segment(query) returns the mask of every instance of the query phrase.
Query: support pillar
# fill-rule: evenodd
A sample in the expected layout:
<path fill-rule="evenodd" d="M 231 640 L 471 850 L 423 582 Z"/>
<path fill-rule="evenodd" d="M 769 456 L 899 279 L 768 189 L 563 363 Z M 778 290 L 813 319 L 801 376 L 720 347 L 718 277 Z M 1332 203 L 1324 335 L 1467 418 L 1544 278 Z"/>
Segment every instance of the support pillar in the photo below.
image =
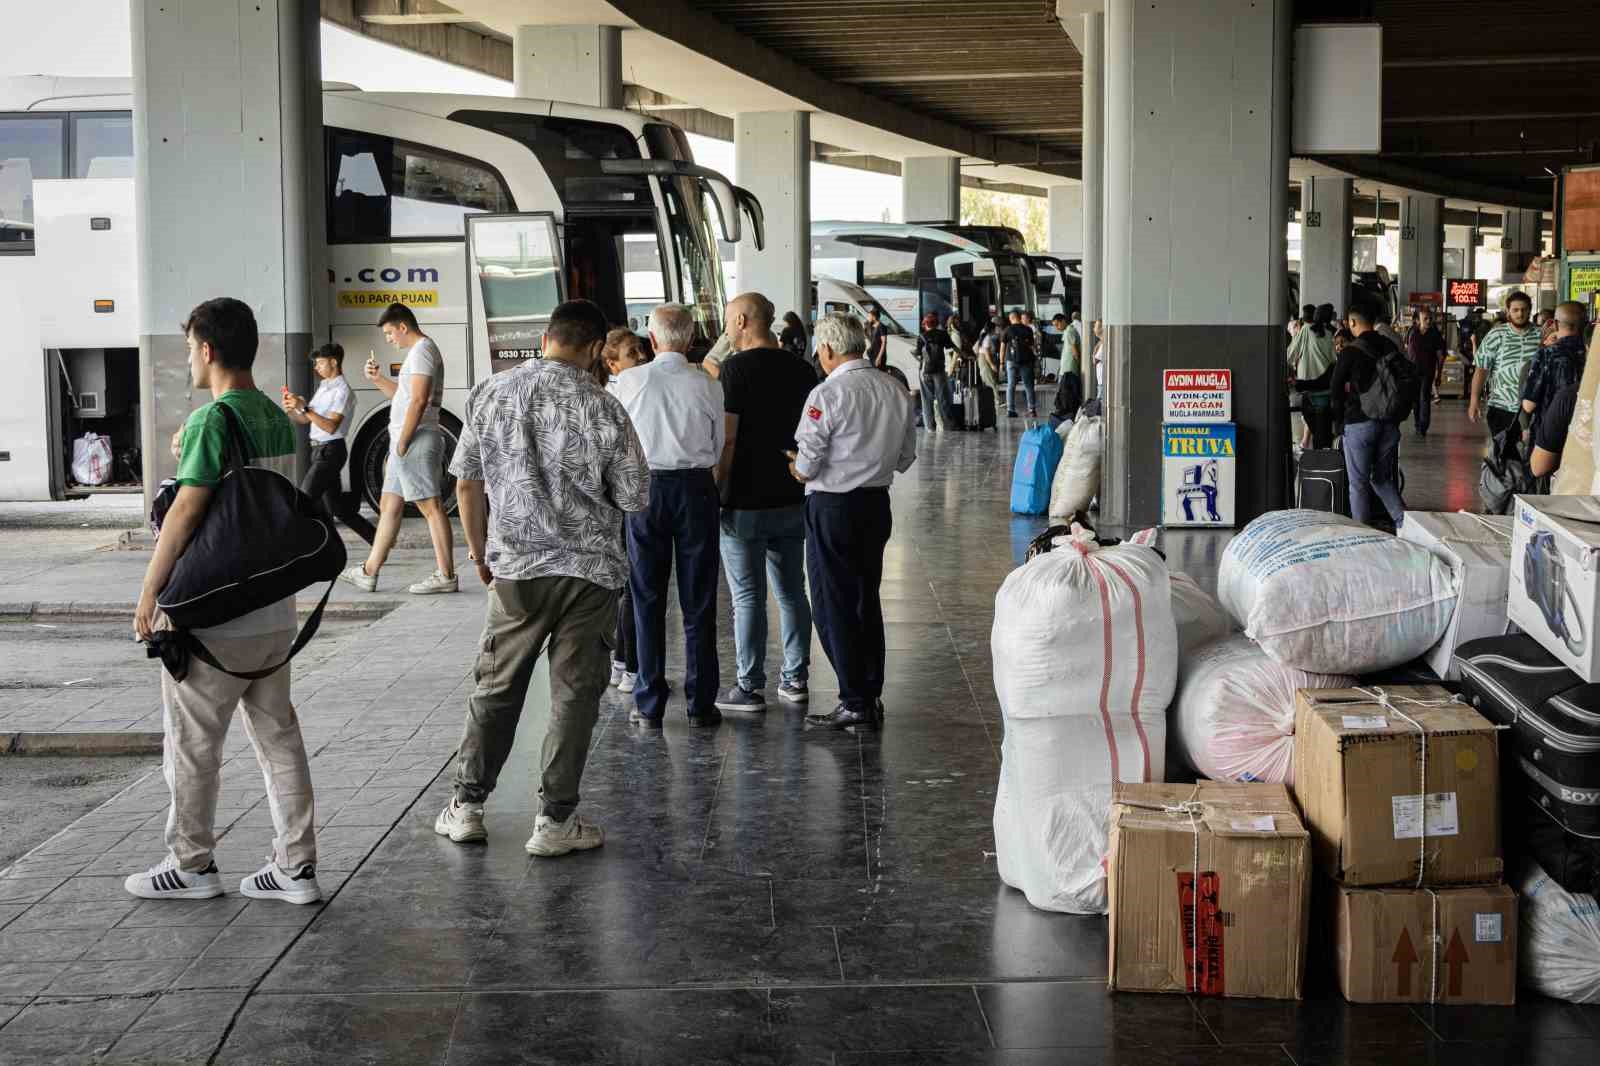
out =
<path fill-rule="evenodd" d="M 741 113 L 735 115 L 736 181 L 759 199 L 764 209 L 766 248 L 758 252 L 751 240 L 741 240 L 735 249 L 739 291 L 759 291 L 774 303 L 778 316 L 792 309 L 803 321 L 809 321 L 811 286 L 809 111 Z"/>
<path fill-rule="evenodd" d="M 1081 177 L 1082 181 L 1083 247 L 1081 301 L 1081 320 L 1084 344 L 1084 398 L 1096 397 L 1100 392 L 1093 369 L 1092 354 L 1094 348 L 1093 323 L 1103 317 L 1105 214 L 1105 32 L 1106 20 L 1103 11 L 1083 15 L 1083 131 Z"/>
<path fill-rule="evenodd" d="M 212 297 L 231 296 L 250 304 L 256 316 L 260 344 L 253 369 L 257 386 L 275 399 L 281 386 L 309 393 L 309 354 L 326 286 L 319 17 L 317 0 L 263 0 L 258 4 L 182 4 L 132 0 L 133 117 L 140 291 L 140 424 L 146 504 L 162 479 L 176 472 L 169 441 L 193 409 L 211 398 L 191 388 L 186 340 L 178 326 L 197 304 Z"/>
<path fill-rule="evenodd" d="M 953 156 L 932 157 L 911 157 L 903 160 L 901 173 L 902 187 L 903 221 L 907 223 L 960 222 L 960 158 Z"/>
<path fill-rule="evenodd" d="M 1403 306 L 1412 302 L 1411 294 L 1439 291 L 1442 285 L 1444 232 L 1443 220 L 1444 202 L 1440 197 L 1409 194 L 1400 200 L 1400 298 Z"/>
<path fill-rule="evenodd" d="M 1353 181 L 1347 178 L 1313 177 L 1301 182 L 1301 215 L 1300 304 L 1331 304 L 1341 316 L 1347 305 L 1352 262 L 1352 232 L 1351 201 Z"/>
<path fill-rule="evenodd" d="M 518 97 L 555 100 L 594 107 L 621 108 L 624 104 L 620 35 L 620 27 L 597 25 L 532 25 L 517 27 L 514 36 L 513 69 L 514 94 Z"/>
<path fill-rule="evenodd" d="M 1079 185 L 1053 186 L 1047 189 L 1048 205 L 1048 242 L 1046 250 L 1052 254 L 1065 257 L 1081 256 L 1083 249 L 1083 186 Z"/>
<path fill-rule="evenodd" d="M 1232 370 L 1234 419 L 1237 425 L 1236 510 L 1241 523 L 1288 499 L 1290 425 L 1284 386 L 1287 306 L 1286 234 L 1290 111 L 1289 68 L 1293 0 L 1216 0 L 1202 6 L 1176 0 L 1106 0 L 1105 31 L 1106 112 L 1105 315 L 1106 448 L 1101 496 L 1101 521 L 1112 530 L 1153 525 L 1161 516 L 1162 371 L 1169 368 L 1224 368 Z"/>
<path fill-rule="evenodd" d="M 1502 212 L 1502 230 L 1500 280 L 1507 283 L 1521 282 L 1531 260 L 1542 252 L 1542 216 L 1540 210 L 1505 208 Z"/>

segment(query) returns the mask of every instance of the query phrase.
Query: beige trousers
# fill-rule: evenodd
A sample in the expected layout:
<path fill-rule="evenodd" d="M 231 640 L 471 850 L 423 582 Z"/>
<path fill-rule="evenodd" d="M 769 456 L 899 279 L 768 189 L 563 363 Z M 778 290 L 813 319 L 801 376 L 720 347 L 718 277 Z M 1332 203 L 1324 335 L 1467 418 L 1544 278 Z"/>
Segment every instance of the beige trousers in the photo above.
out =
<path fill-rule="evenodd" d="M 313 789 L 298 718 L 290 698 L 290 666 L 286 666 L 264 679 L 249 681 L 233 677 L 193 658 L 186 680 L 176 683 L 163 668 L 164 745 L 163 770 L 171 795 L 165 840 L 180 869 L 198 872 L 210 863 L 215 842 L 214 823 L 225 740 L 236 706 L 243 711 L 244 725 L 262 772 L 275 832 L 274 858 L 280 867 L 292 871 L 316 860 Z M 294 640 L 294 631 L 239 638 L 206 638 L 204 643 L 213 656 L 231 669 L 247 673 L 283 659 Z"/>

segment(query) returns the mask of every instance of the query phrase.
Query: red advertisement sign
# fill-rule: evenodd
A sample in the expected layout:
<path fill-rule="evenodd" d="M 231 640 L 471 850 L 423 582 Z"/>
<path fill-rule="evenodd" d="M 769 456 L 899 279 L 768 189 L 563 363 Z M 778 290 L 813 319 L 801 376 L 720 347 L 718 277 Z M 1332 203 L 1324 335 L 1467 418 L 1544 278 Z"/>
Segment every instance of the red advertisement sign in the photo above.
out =
<path fill-rule="evenodd" d="M 1185 975 L 1187 991 L 1204 995 L 1224 995 L 1224 929 L 1231 919 L 1220 909 L 1220 878 L 1214 870 L 1199 874 L 1199 887 L 1197 899 L 1194 873 L 1177 873 L 1181 923 L 1185 957 Z M 1199 939 L 1198 952 L 1195 940 L 1197 934 Z"/>
<path fill-rule="evenodd" d="M 1415 292 L 1409 294 L 1408 304 L 1415 306 L 1421 305 L 1433 307 L 1441 306 L 1442 301 L 1442 293 L 1435 291 Z"/>
<path fill-rule="evenodd" d="M 1231 401 L 1232 381 L 1231 371 L 1226 369 L 1168 369 L 1163 372 L 1164 422 L 1188 422 L 1193 421 L 1226 422 L 1232 419 Z"/>
<path fill-rule="evenodd" d="M 1487 307 L 1487 283 L 1480 279 L 1450 279 L 1446 281 L 1445 302 L 1448 307 Z"/>

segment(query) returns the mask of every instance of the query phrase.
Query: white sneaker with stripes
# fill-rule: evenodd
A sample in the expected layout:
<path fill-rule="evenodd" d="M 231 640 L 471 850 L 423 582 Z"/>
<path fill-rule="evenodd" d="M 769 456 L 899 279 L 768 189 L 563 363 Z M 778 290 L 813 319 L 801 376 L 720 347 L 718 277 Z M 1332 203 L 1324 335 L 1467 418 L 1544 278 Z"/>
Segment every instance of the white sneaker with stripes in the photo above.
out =
<path fill-rule="evenodd" d="M 323 897 L 315 875 L 315 867 L 311 864 L 304 864 L 295 874 L 285 870 L 270 860 L 261 869 L 241 881 L 240 892 L 249 898 L 279 900 L 296 904 L 307 904 L 319 901 Z"/>
<path fill-rule="evenodd" d="M 203 870 L 196 872 L 181 870 L 170 854 L 161 863 L 142 873 L 130 875 L 125 881 L 125 890 L 134 896 L 146 899 L 202 899 L 218 897 L 224 894 L 219 872 L 214 861 L 209 862 Z"/>

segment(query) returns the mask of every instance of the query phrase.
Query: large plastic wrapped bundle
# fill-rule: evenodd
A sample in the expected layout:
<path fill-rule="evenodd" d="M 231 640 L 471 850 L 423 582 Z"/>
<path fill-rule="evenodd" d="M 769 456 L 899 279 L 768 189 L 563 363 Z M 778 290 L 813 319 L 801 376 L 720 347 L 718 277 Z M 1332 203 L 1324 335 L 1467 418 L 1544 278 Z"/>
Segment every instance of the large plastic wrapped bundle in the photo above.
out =
<path fill-rule="evenodd" d="M 1179 570 L 1170 573 L 1170 584 L 1174 617 L 1180 654 L 1186 656 L 1195 648 L 1225 636 L 1233 629 L 1231 620 L 1216 599 L 1208 593 L 1189 575 Z"/>
<path fill-rule="evenodd" d="M 1080 416 L 1073 423 L 1067 437 L 1063 454 L 1057 466 L 1051 492 L 1049 511 L 1050 516 L 1068 516 L 1087 511 L 1099 492 L 1103 442 L 1103 423 L 1099 416 Z"/>
<path fill-rule="evenodd" d="M 1226 546 L 1219 572 L 1218 591 L 1221 602 L 1244 630 L 1272 659 L 1308 672 L 1363 674 L 1402 665 L 1421 655 L 1444 635 L 1455 608 L 1456 588 L 1449 566 L 1426 548 L 1371 529 L 1346 517 L 1310 510 L 1270 511 L 1251 522 Z"/>
<path fill-rule="evenodd" d="M 1303 688 L 1345 688 L 1355 684 L 1356 678 L 1308 673 L 1273 660 L 1241 633 L 1187 651 L 1181 662 L 1177 697 L 1171 722 L 1178 754 L 1202 776 L 1220 781 L 1293 783 L 1293 756 L 1296 691 Z"/>
<path fill-rule="evenodd" d="M 1532 862 L 1525 867 L 1518 887 L 1520 895 L 1520 969 L 1523 983 L 1542 995 L 1577 1003 L 1600 1004 L 1600 906 L 1594 896 L 1570 893 Z"/>
<path fill-rule="evenodd" d="M 1176 684 L 1177 641 L 1166 562 L 1154 549 L 1133 543 L 1099 548 L 1090 534 L 1076 529 L 1071 536 L 1059 538 L 1054 549 L 1012 572 L 998 592 L 991 641 L 996 689 L 1006 725 L 994 819 L 998 868 L 1004 882 L 1023 891 L 1034 906 L 1055 912 L 1104 913 L 1106 906 L 1104 860 L 1112 783 L 1163 781 L 1166 737 L 1165 713 Z"/>

